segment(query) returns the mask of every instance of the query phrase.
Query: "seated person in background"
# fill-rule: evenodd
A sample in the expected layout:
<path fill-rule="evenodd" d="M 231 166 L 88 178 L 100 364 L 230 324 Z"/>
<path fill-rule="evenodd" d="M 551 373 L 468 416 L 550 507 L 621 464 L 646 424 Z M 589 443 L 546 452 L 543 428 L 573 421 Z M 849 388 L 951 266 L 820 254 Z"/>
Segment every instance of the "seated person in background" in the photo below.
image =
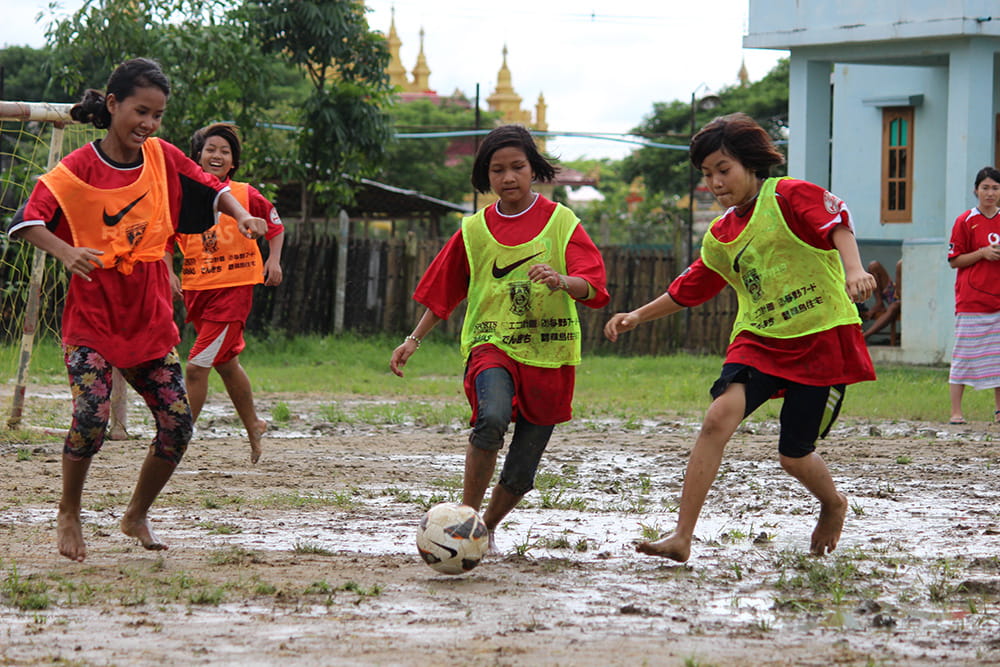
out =
<path fill-rule="evenodd" d="M 874 293 L 875 305 L 866 312 L 862 313 L 862 318 L 866 320 L 873 320 L 872 324 L 863 331 L 864 340 L 868 340 L 870 336 L 880 331 L 900 318 L 901 304 L 901 281 L 902 263 L 900 259 L 896 264 L 895 283 L 891 280 L 885 268 L 877 260 L 869 263 L 867 271 L 875 277 L 878 286 Z"/>

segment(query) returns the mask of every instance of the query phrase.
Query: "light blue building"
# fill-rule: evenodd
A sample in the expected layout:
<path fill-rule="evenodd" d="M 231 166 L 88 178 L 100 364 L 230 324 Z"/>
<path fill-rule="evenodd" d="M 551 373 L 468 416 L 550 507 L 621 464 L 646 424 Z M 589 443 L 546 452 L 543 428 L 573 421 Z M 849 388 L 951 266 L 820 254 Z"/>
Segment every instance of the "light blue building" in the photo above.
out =
<path fill-rule="evenodd" d="M 1000 114 L 1000 1 L 981 0 L 750 0 L 748 33 L 744 39 L 744 47 L 790 50 L 790 105 L 789 175 L 821 184 L 845 200 L 854 216 L 863 260 L 879 259 L 892 274 L 897 258 L 903 260 L 902 345 L 898 348 L 872 347 L 875 358 L 912 363 L 946 363 L 950 360 L 954 315 L 954 274 L 945 257 L 954 218 L 977 203 L 972 193 L 974 176 L 981 167 L 1000 163 Z"/>

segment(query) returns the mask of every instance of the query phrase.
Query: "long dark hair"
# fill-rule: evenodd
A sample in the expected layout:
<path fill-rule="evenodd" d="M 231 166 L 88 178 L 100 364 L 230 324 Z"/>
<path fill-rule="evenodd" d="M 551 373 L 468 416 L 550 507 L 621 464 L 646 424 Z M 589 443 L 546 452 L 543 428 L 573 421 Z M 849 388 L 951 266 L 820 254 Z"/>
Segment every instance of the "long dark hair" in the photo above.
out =
<path fill-rule="evenodd" d="M 1000 184 L 1000 170 L 991 166 L 986 166 L 980 169 L 975 178 L 974 185 L 974 189 L 975 191 L 984 179 L 989 178 Z"/>
<path fill-rule="evenodd" d="M 70 111 L 71 117 L 78 122 L 89 123 L 99 129 L 107 129 L 111 123 L 111 115 L 106 103 L 107 95 L 114 94 L 117 100 L 121 101 L 133 95 L 137 88 L 157 87 L 168 97 L 170 93 L 170 83 L 157 61 L 145 58 L 135 58 L 120 64 L 110 75 L 104 92 L 93 89 L 86 90 L 81 101 L 73 106 Z"/>
<path fill-rule="evenodd" d="M 238 126 L 228 123 L 215 123 L 199 129 L 192 136 L 190 154 L 191 159 L 199 163 L 202 151 L 208 138 L 215 136 L 221 137 L 230 145 L 232 160 L 232 166 L 226 177 L 231 178 L 240 165 L 241 145 Z"/>
<path fill-rule="evenodd" d="M 530 133 L 523 126 L 510 124 L 498 127 L 486 135 L 479 147 L 472 167 L 471 183 L 478 192 L 485 193 L 490 190 L 489 173 L 489 164 L 494 153 L 501 148 L 512 147 L 521 149 L 525 154 L 537 180 L 545 182 L 552 181 L 556 174 L 556 167 L 544 156 L 540 153 Z"/>
<path fill-rule="evenodd" d="M 700 170 L 705 158 L 718 150 L 735 159 L 759 178 L 768 178 L 771 168 L 784 163 L 784 157 L 774 144 L 769 134 L 755 121 L 745 113 L 739 112 L 715 118 L 696 133 L 691 142 L 689 156 L 695 168 Z"/>

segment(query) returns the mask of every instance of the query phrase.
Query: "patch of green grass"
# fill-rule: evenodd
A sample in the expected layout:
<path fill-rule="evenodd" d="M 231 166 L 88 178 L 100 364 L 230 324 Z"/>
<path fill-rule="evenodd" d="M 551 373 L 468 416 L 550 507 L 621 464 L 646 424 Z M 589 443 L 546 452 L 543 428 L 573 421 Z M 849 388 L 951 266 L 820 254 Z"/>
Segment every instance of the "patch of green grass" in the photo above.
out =
<path fill-rule="evenodd" d="M 357 593 L 361 597 L 368 597 L 380 595 L 383 589 L 381 585 L 377 584 L 374 584 L 368 589 L 353 581 L 348 581 L 340 587 L 340 590 Z"/>
<path fill-rule="evenodd" d="M 220 497 L 213 494 L 202 496 L 201 506 L 206 509 L 220 509 L 227 506 L 238 506 L 244 504 L 244 499 L 237 495 L 229 495 Z"/>
<path fill-rule="evenodd" d="M 449 493 L 445 494 L 436 493 L 428 496 L 395 487 L 390 487 L 385 490 L 385 494 L 390 496 L 397 502 L 407 504 L 412 504 L 425 511 L 437 504 L 444 502 L 458 502 L 460 498 L 460 489 L 452 489 Z"/>
<path fill-rule="evenodd" d="M 25 448 L 17 448 L 16 459 L 17 462 L 30 461 L 32 458 L 32 450 Z"/>
<path fill-rule="evenodd" d="M 211 534 L 224 535 L 243 533 L 243 528 L 235 524 L 222 523 L 218 523 L 210 521 L 204 521 L 197 524 Z"/>
<path fill-rule="evenodd" d="M 277 401 L 271 410 L 271 416 L 274 421 L 279 424 L 287 424 L 291 418 L 291 412 L 289 406 L 283 401 Z"/>
<path fill-rule="evenodd" d="M 257 391 L 355 396 L 383 399 L 404 399 L 396 409 L 390 406 L 354 414 L 356 419 L 391 425 L 411 421 L 423 424 L 447 424 L 468 418 L 462 387 L 463 362 L 455 339 L 439 332 L 422 343 L 420 351 L 409 360 L 404 379 L 392 376 L 386 363 L 401 337 L 397 334 L 358 335 L 351 333 L 335 336 L 248 336 L 248 346 L 241 356 L 241 363 L 248 368 Z M 713 355 L 699 356 L 687 355 L 619 357 L 609 349 L 596 353 L 584 352 L 584 359 L 577 371 L 574 411 L 578 419 L 615 419 L 637 428 L 644 420 L 681 417 L 699 420 L 710 402 L 707 390 L 718 375 L 723 358 Z M 947 367 L 879 365 L 877 382 L 853 384 L 846 394 L 842 419 L 867 419 L 940 421 L 948 417 L 941 408 L 948 405 Z M 30 374 L 34 382 L 64 384 L 65 371 L 58 341 L 45 339 L 36 342 Z M 965 407 L 970 414 L 993 415 L 990 392 L 967 392 Z M 771 402 L 760 409 L 754 420 L 775 419 L 781 402 Z M 16 444 L 52 441 L 52 437 L 26 433 L 10 437 L 22 438 Z M 291 416 L 280 402 L 273 408 L 271 418 L 278 422 Z M 0 360 L 16 357 L 17 344 L 0 346 Z M 211 391 L 225 391 L 215 373 L 210 380 Z M 339 379 L 331 390 L 329 377 Z"/>
<path fill-rule="evenodd" d="M 208 560 L 210 564 L 218 566 L 237 565 L 244 565 L 265 562 L 259 553 L 237 546 L 231 546 L 212 551 L 209 555 Z"/>
<path fill-rule="evenodd" d="M 335 507 L 347 509 L 353 507 L 356 503 L 354 497 L 357 492 L 351 491 L 340 492 L 322 495 L 305 495 L 296 492 L 290 493 L 272 493 L 258 501 L 258 506 L 269 509 L 281 509 L 319 507 Z"/>
<path fill-rule="evenodd" d="M 293 547 L 293 552 L 297 554 L 307 554 L 328 556 L 333 555 L 332 551 L 317 544 L 306 541 L 297 541 Z"/>
<path fill-rule="evenodd" d="M 30 575 L 26 577 L 21 576 L 16 565 L 11 565 L 4 579 L 0 584 L 0 597 L 7 601 L 10 605 L 24 611 L 41 610 L 46 609 L 51 605 L 52 601 L 49 595 L 49 587 L 45 580 L 36 575 Z"/>

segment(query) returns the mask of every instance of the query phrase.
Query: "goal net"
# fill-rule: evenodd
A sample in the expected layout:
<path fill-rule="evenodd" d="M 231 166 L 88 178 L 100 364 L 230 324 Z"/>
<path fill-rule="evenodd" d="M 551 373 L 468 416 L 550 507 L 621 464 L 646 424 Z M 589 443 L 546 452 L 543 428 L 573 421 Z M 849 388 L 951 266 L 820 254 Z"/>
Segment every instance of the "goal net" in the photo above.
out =
<path fill-rule="evenodd" d="M 27 243 L 8 238 L 5 230 L 15 212 L 27 199 L 38 177 L 55 166 L 62 156 L 78 147 L 103 135 L 103 131 L 73 122 L 69 116 L 70 104 L 38 103 L 0 101 L 0 315 L 0 376 L 7 382 L 14 381 L 14 391 L 7 422 L 8 427 L 15 428 L 20 425 L 32 353 L 35 343 L 41 339 L 59 340 L 59 325 L 68 276 L 59 262 Z"/>

